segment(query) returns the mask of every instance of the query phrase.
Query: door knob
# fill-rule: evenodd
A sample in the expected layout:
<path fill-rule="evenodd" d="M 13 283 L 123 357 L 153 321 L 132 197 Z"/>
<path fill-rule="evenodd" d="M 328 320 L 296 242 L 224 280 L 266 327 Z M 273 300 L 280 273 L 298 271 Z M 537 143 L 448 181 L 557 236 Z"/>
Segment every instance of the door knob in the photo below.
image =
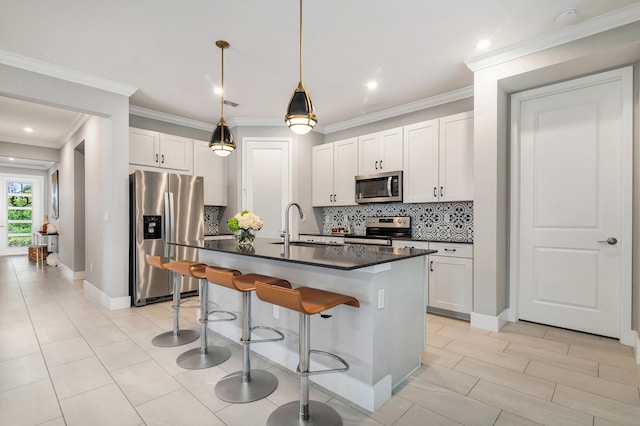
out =
<path fill-rule="evenodd" d="M 617 244 L 618 240 L 614 237 L 610 237 L 606 240 L 596 241 L 599 243 L 605 243 L 605 242 L 609 244 L 609 245 L 613 245 Z"/>

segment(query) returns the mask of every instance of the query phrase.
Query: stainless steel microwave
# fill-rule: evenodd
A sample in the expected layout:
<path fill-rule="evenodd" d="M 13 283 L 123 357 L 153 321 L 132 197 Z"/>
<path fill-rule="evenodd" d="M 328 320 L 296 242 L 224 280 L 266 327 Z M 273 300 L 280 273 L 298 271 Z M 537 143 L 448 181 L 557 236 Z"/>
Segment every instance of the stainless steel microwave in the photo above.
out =
<path fill-rule="evenodd" d="M 355 177 L 355 184 L 356 190 L 355 199 L 356 203 L 362 204 L 367 203 L 402 202 L 402 171 L 390 172 L 358 176 Z"/>

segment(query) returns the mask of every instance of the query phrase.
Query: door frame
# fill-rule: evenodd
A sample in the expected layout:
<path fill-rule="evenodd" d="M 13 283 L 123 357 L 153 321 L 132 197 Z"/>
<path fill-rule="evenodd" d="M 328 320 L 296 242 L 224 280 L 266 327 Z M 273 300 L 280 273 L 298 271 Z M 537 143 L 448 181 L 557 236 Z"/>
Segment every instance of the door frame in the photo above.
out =
<path fill-rule="evenodd" d="M 264 143 L 276 142 L 287 143 L 287 150 L 288 158 L 286 159 L 287 169 L 287 187 L 285 191 L 286 196 L 281 207 L 283 214 L 281 225 L 281 229 L 284 229 L 285 223 L 284 210 L 288 204 L 293 198 L 293 175 L 292 166 L 293 168 L 292 141 L 293 141 L 291 137 L 243 137 L 241 141 L 242 160 L 241 185 L 241 205 L 239 211 L 241 211 L 247 208 L 248 200 L 248 191 L 247 187 L 248 181 L 247 167 L 248 155 L 247 145 L 252 142 L 266 142 Z"/>
<path fill-rule="evenodd" d="M 21 173 L 12 173 L 0 172 L 0 178 L 5 184 L 7 180 L 15 179 L 16 180 L 24 179 L 34 182 L 34 189 L 38 189 L 40 193 L 36 194 L 32 198 L 35 207 L 36 206 L 35 202 L 38 202 L 37 208 L 32 208 L 32 231 L 36 232 L 35 224 L 37 224 L 39 219 L 43 217 L 46 210 L 45 194 L 46 190 L 44 177 L 37 175 L 32 175 Z M 0 255 L 10 255 L 27 254 L 28 250 L 27 246 L 22 247 L 6 247 L 0 250 Z M 5 204 L 2 209 L 6 215 L 6 199 L 3 201 Z M 5 188 L 0 191 L 0 193 L 6 194 L 6 185 Z M 6 233 L 8 234 L 8 224 L 5 224 Z M 33 245 L 35 242 L 31 241 Z"/>
<path fill-rule="evenodd" d="M 509 292 L 509 307 L 507 311 L 508 321 L 515 322 L 519 320 L 518 304 L 519 296 L 520 254 L 519 250 L 520 236 L 520 143 L 519 135 L 521 103 L 539 97 L 618 80 L 622 85 L 622 125 L 621 170 L 622 174 L 621 199 L 621 240 L 621 290 L 620 335 L 620 342 L 634 347 L 635 340 L 632 324 L 632 253 L 633 235 L 632 231 L 633 169 L 633 66 L 621 68 L 521 92 L 511 94 L 510 165 L 510 206 Z"/>

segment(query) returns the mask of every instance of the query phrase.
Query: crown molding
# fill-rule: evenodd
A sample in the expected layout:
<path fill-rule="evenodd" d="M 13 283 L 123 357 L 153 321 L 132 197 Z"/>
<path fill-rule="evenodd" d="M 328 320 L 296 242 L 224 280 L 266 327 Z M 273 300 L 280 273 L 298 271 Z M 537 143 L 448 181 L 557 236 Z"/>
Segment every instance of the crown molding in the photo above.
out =
<path fill-rule="evenodd" d="M 72 123 L 70 124 L 68 128 L 60 139 L 58 148 L 61 148 L 68 139 L 76 133 L 81 126 L 85 124 L 90 117 L 90 115 L 81 113 L 76 116 L 76 117 Z"/>
<path fill-rule="evenodd" d="M 480 55 L 475 56 L 466 62 L 467 67 L 473 72 L 544 50 L 625 25 L 635 22 L 640 20 L 640 3 L 636 3 L 592 18 L 586 21 L 557 29 L 547 33 L 510 46 Z"/>
<path fill-rule="evenodd" d="M 468 86 L 463 88 L 420 100 L 368 114 L 352 119 L 324 126 L 323 133 L 332 133 L 398 116 L 463 99 L 473 97 L 474 91 L 473 86 Z"/>
<path fill-rule="evenodd" d="M 472 85 L 453 91 L 394 107 L 341 122 L 324 126 L 318 125 L 312 131 L 322 134 L 327 134 L 390 118 L 463 99 L 473 97 L 474 91 Z M 215 125 L 170 114 L 133 105 L 130 105 L 130 114 L 192 128 L 208 131 L 214 131 Z M 286 127 L 284 120 L 269 118 L 240 118 L 226 119 L 230 128 L 241 127 Z"/>
<path fill-rule="evenodd" d="M 129 97 L 138 90 L 135 87 L 90 74 L 20 55 L 11 52 L 0 50 L 0 63 L 55 78 L 102 90 Z"/>
<path fill-rule="evenodd" d="M 215 128 L 215 124 L 202 122 L 197 120 L 190 119 L 179 116 L 150 109 L 133 105 L 130 105 L 129 110 L 130 114 L 133 115 L 165 122 L 182 126 L 212 132 Z"/>

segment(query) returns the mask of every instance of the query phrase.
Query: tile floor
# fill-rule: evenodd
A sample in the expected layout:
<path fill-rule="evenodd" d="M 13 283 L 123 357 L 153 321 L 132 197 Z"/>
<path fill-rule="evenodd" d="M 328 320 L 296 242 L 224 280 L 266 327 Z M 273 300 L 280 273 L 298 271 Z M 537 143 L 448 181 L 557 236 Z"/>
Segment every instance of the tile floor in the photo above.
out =
<path fill-rule="evenodd" d="M 297 380 L 293 374 L 255 356 L 254 367 L 268 369 L 278 376 L 280 385 L 268 398 L 253 403 L 232 405 L 215 398 L 213 389 L 216 381 L 227 373 L 241 368 L 240 345 L 227 341 L 222 342 L 233 351 L 232 358 L 220 366 L 198 371 L 183 370 L 174 363 L 179 354 L 198 343 L 176 348 L 158 348 L 150 344 L 152 337 L 171 328 L 171 311 L 167 303 L 108 312 L 85 296 L 80 282 L 68 283 L 54 266 L 37 267 L 23 256 L 0 257 L 0 424 L 7 425 L 264 425 L 268 416 L 277 406 L 297 398 Z M 530 425 L 535 424 L 640 425 L 640 368 L 634 362 L 632 349 L 610 339 L 524 322 L 507 325 L 499 334 L 472 328 L 465 322 L 428 315 L 428 347 L 423 357 L 423 366 L 396 391 L 392 399 L 374 414 L 361 412 L 318 388 L 312 388 L 311 398 L 327 402 L 341 414 L 346 425 Z M 183 325 L 196 327 L 194 310 L 185 310 Z"/>

